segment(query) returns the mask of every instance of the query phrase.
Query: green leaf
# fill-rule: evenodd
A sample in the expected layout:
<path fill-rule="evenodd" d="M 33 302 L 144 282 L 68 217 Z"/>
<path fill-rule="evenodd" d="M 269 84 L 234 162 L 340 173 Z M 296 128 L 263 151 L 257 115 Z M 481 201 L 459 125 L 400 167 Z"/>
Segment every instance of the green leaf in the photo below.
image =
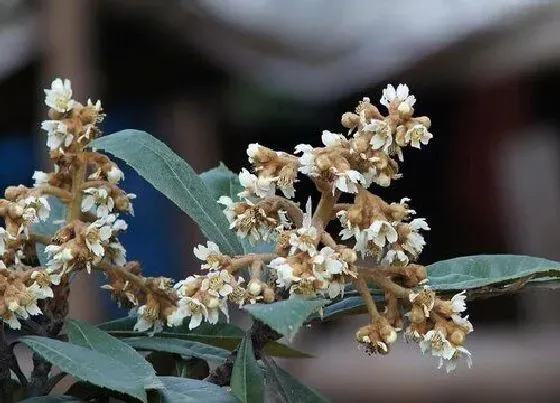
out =
<path fill-rule="evenodd" d="M 230 383 L 232 394 L 244 403 L 264 402 L 264 376 L 258 364 L 254 354 L 250 335 L 247 334 L 243 339 L 239 347 L 236 360 L 233 366 Z"/>
<path fill-rule="evenodd" d="M 329 401 L 319 394 L 319 393 L 303 384 L 287 372 L 277 366 L 273 360 L 264 355 L 263 360 L 265 367 L 265 380 L 267 395 L 267 401 L 287 403 L 324 403 Z"/>
<path fill-rule="evenodd" d="M 560 277 L 560 263 L 546 259 L 526 256 L 508 255 L 481 255 L 456 258 L 437 262 L 427 267 L 429 283 L 435 290 L 454 290 L 469 289 L 498 284 L 506 284 L 528 276 L 543 277 Z"/>
<path fill-rule="evenodd" d="M 127 129 L 97 139 L 92 143 L 92 147 L 99 148 L 123 160 L 133 168 L 151 184 L 190 216 L 199 226 L 204 235 L 218 245 L 223 253 L 230 255 L 237 255 L 242 254 L 243 250 L 235 234 L 229 228 L 229 222 L 201 179 L 187 163 L 162 142 L 145 132 L 137 130 Z"/>
<path fill-rule="evenodd" d="M 213 362 L 223 362 L 229 355 L 229 351 L 221 348 L 193 341 L 158 337 L 136 337 L 122 340 L 133 348 L 142 350 L 166 352 L 179 354 L 185 356 L 190 356 Z"/>
<path fill-rule="evenodd" d="M 42 221 L 32 224 L 31 229 L 35 233 L 52 237 L 56 231 L 57 231 L 64 225 L 66 216 L 66 205 L 61 202 L 59 198 L 53 196 L 49 196 L 48 200 L 50 207 L 50 212 L 49 217 L 46 221 Z M 36 243 L 37 256 L 42 266 L 46 265 L 48 261 L 48 256 L 44 251 L 46 246 L 40 243 Z"/>
<path fill-rule="evenodd" d="M 82 401 L 69 396 L 43 396 L 41 397 L 36 397 L 30 398 L 20 401 L 20 403 L 63 403 L 61 402 L 70 403 L 79 403 Z"/>
<path fill-rule="evenodd" d="M 115 320 L 103 323 L 97 325 L 98 328 L 107 332 L 116 331 L 133 331 L 135 325 L 137 321 L 137 316 L 127 316 L 125 317 L 119 318 Z"/>
<path fill-rule="evenodd" d="M 313 358 L 314 356 L 310 354 L 294 349 L 289 346 L 279 342 L 268 342 L 264 347 L 263 352 L 269 356 L 285 358 L 302 358 L 304 359 L 309 358 Z"/>
<path fill-rule="evenodd" d="M 39 354 L 47 361 L 57 366 L 60 370 L 68 373 L 75 377 L 88 382 L 135 397 L 143 402 L 147 402 L 147 396 L 141 381 L 126 365 L 104 354 L 73 344 L 38 336 L 25 336 L 19 340 L 26 344 L 30 349 Z"/>
<path fill-rule="evenodd" d="M 367 313 L 367 309 L 363 300 L 360 296 L 351 295 L 324 308 L 322 320 L 334 319 L 346 315 L 353 315 Z M 376 302 L 383 302 L 384 298 L 382 295 L 374 294 L 375 290 L 369 290 L 372 292 L 372 296 Z"/>
<path fill-rule="evenodd" d="M 234 201 L 239 200 L 237 194 L 243 190 L 243 186 L 240 184 L 238 175 L 230 171 L 228 167 L 221 162 L 218 166 L 200 174 L 200 176 L 205 185 L 213 196 L 216 201 L 223 195 L 229 196 Z"/>
<path fill-rule="evenodd" d="M 129 345 L 94 326 L 86 322 L 69 319 L 67 322 L 67 329 L 69 340 L 72 343 L 106 355 L 126 365 L 132 372 L 136 374 L 143 384 L 145 389 L 155 389 L 163 387 L 161 383 L 157 378 L 156 374 L 152 366 L 139 354 Z"/>
<path fill-rule="evenodd" d="M 351 296 L 344 299 L 338 302 L 332 304 L 324 308 L 323 319 L 332 319 L 340 316 L 352 314 L 357 314 L 364 313 L 365 306 L 365 304 L 360 296 Z"/>
<path fill-rule="evenodd" d="M 188 333 L 172 332 L 164 332 L 156 334 L 158 337 L 171 338 L 183 340 L 190 340 L 222 348 L 231 351 L 237 348 L 242 339 L 243 331 L 238 327 L 234 325 L 225 323 L 220 323 L 215 325 L 203 324 Z M 304 352 L 299 351 L 279 342 L 268 342 L 264 348 L 264 352 L 270 356 L 288 358 L 313 358 L 313 356 Z M 121 338 L 141 336 L 142 333 L 131 331 L 118 331 L 110 331 L 111 335 Z M 119 327 L 119 324 L 115 322 L 109 322 L 105 325 Z"/>
<path fill-rule="evenodd" d="M 279 333 L 283 335 L 287 335 L 294 334 L 304 323 L 310 315 L 320 310 L 320 309 L 330 301 L 323 299 L 308 300 L 298 297 L 293 297 L 286 300 L 270 304 L 261 304 L 245 305 L 244 309 L 257 319 L 266 324 Z"/>
<path fill-rule="evenodd" d="M 235 403 L 235 398 L 228 392 L 224 389 L 214 384 L 207 382 L 198 380 L 173 377 L 160 377 L 159 379 L 164 383 L 165 388 L 157 393 L 160 395 L 153 399 L 153 403 L 187 403 L 192 402 Z"/>
<path fill-rule="evenodd" d="M 179 327 L 172 327 L 173 333 L 181 333 L 195 335 L 209 335 L 232 336 L 238 336 L 240 341 L 244 335 L 244 331 L 239 327 L 233 324 L 227 323 L 219 323 L 215 324 L 203 323 L 197 327 L 193 329 L 189 329 L 187 320 L 183 325 Z"/>

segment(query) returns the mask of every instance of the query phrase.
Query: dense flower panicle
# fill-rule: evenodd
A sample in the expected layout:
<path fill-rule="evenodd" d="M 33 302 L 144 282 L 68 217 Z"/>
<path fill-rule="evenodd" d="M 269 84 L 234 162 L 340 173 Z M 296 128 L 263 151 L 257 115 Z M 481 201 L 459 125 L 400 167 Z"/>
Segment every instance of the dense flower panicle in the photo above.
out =
<path fill-rule="evenodd" d="M 35 171 L 33 189 L 21 185 L 7 188 L 0 205 L 6 228 L 0 228 L 0 318 L 13 328 L 21 327 L 20 320 L 42 313 L 37 301 L 54 297 L 75 271 L 97 269 L 105 272 L 108 282 L 103 286 L 120 305 L 131 309 L 137 320 L 134 329 L 140 332 L 156 332 L 188 322 L 189 329 L 229 319 L 229 302 L 240 307 L 246 304 L 269 303 L 286 298 L 342 298 L 350 281 L 365 301 L 371 321 L 356 332 L 356 339 L 371 353 L 388 354 L 400 331 L 419 344 L 421 351 L 439 358 L 439 366 L 451 372 L 463 358 L 469 367 L 472 363 L 471 353 L 464 347 L 465 336 L 474 331 L 466 311 L 466 293 L 462 292 L 447 300 L 440 299 L 426 283 L 426 268 L 414 264 L 426 245 L 423 232 L 430 229 L 424 218 L 414 218 L 406 197 L 397 203 L 388 203 L 368 190 L 371 185 L 387 186 L 400 177 L 399 165 L 408 149 L 425 147 L 432 138 L 429 117 L 414 117 L 416 100 L 405 84 L 385 87 L 380 100 L 385 115 L 367 98 L 363 98 L 353 112 L 343 113 L 341 123 L 348 131 L 343 135 L 323 129 L 318 146 L 298 144 L 293 154 L 273 150 L 257 143 L 249 144 L 246 152 L 250 166 L 237 175 L 242 189 L 236 202 L 228 194 L 219 198 L 231 229 L 252 245 L 264 241 L 274 243 L 273 252 L 227 257 L 213 241 L 194 247 L 194 254 L 201 262 L 202 273 L 190 276 L 176 283 L 166 277 L 144 277 L 139 262 L 127 261 L 126 250 L 118 238 L 129 225 L 117 215 L 132 212 L 134 196 L 118 187 L 125 175 L 110 158 L 91 148 L 91 142 L 102 133 L 98 126 L 105 116 L 100 101 L 83 104 L 74 100 L 70 80 L 55 79 L 45 93 L 45 103 L 49 108 L 48 118 L 41 124 L 54 167 L 52 172 Z M 46 197 L 58 197 L 68 208 L 67 221 L 52 237 L 33 233 L 33 224 L 49 219 L 51 209 Z M 323 195 L 314 215 L 310 196 L 303 210 L 293 201 L 298 175 L 307 176 Z M 37 241 L 44 243 L 48 261 L 45 268 L 27 266 L 34 256 L 33 247 Z M 325 228 L 335 218 L 341 223 L 340 239 L 354 241 L 353 245 L 340 245 Z M 386 310 L 379 312 L 369 290 L 371 283 L 383 290 Z M 357 255 L 371 258 L 379 268 L 361 267 Z"/>

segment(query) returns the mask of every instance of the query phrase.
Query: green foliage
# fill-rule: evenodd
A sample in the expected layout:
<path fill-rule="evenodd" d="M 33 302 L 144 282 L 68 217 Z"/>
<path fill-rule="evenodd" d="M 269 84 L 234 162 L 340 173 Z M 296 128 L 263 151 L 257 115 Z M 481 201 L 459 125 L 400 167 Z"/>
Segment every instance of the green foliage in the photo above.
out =
<path fill-rule="evenodd" d="M 511 283 L 523 278 L 530 276 L 534 278 L 547 277 L 560 277 L 560 263 L 546 259 L 526 256 L 510 255 L 479 255 L 462 257 L 437 262 L 427 267 L 429 283 L 435 290 L 455 290 L 470 289 L 493 285 L 499 285 Z"/>
<path fill-rule="evenodd" d="M 72 343 L 106 355 L 126 365 L 141 381 L 145 389 L 155 389 L 163 387 L 161 383 L 157 378 L 156 374 L 152 366 L 128 344 L 123 342 L 107 333 L 86 322 L 74 320 L 67 320 L 67 328 L 69 340 Z"/>
<path fill-rule="evenodd" d="M 236 360 L 234 364 L 231 376 L 231 383 L 230 383 L 232 394 L 236 397 L 243 403 L 249 403 L 262 402 L 264 399 L 264 376 L 256 360 L 253 349 L 250 336 L 248 333 L 243 339 L 239 347 Z"/>
<path fill-rule="evenodd" d="M 246 305 L 243 309 L 250 313 L 255 318 L 266 324 L 279 333 L 283 335 L 290 335 L 295 333 L 305 322 L 310 315 L 318 311 L 330 301 L 322 299 L 309 300 L 297 297 L 293 297 L 286 300 L 268 304 L 262 304 Z"/>
<path fill-rule="evenodd" d="M 227 166 L 221 163 L 218 166 L 200 174 L 200 177 L 216 201 L 222 196 L 226 195 L 232 198 L 233 201 L 239 201 L 238 193 L 244 190 L 239 181 L 238 175 L 232 172 Z"/>
<path fill-rule="evenodd" d="M 211 383 L 197 380 L 174 377 L 159 377 L 166 387 L 162 390 L 154 393 L 154 398 L 150 397 L 150 403 L 178 403 L 201 402 L 224 403 L 234 403 L 236 400 L 229 392 Z"/>
<path fill-rule="evenodd" d="M 243 337 L 244 331 L 235 325 L 226 323 L 219 323 L 215 325 L 203 324 L 195 329 L 189 330 L 188 325 L 172 328 L 173 332 L 166 331 L 158 333 L 158 337 L 194 341 L 222 348 L 231 351 L 237 348 Z M 136 321 L 136 317 L 125 317 L 99 325 L 101 329 L 108 331 L 114 336 L 119 338 L 136 337 L 142 333 L 132 331 Z M 279 342 L 269 342 L 264 346 L 264 351 L 267 355 L 275 357 L 292 358 L 313 358 L 309 354 L 299 351 Z"/>
<path fill-rule="evenodd" d="M 343 299 L 324 308 L 323 319 L 333 319 L 340 316 L 346 315 L 357 314 L 361 314 L 367 312 L 362 297 L 358 296 L 351 296 Z"/>
<path fill-rule="evenodd" d="M 229 230 L 229 223 L 211 194 L 201 179 L 187 163 L 162 142 L 145 132 L 137 130 L 127 129 L 97 139 L 92 143 L 93 147 L 102 149 L 126 162 L 159 191 L 172 201 L 192 218 L 199 226 L 204 235 L 218 245 L 223 253 L 234 255 L 243 253 L 243 249 L 234 233 Z"/>
<path fill-rule="evenodd" d="M 123 339 L 128 345 L 140 350 L 157 351 L 179 354 L 183 356 L 187 356 L 194 357 L 213 362 L 222 362 L 228 357 L 229 351 L 221 348 L 193 341 L 158 337 L 139 337 L 135 338 Z"/>
<path fill-rule="evenodd" d="M 35 352 L 39 354 L 46 360 L 74 377 L 91 383 L 103 387 L 132 396 L 143 402 L 147 402 L 147 395 L 141 380 L 128 366 L 107 355 L 73 344 L 38 336 L 26 336 L 19 339 Z"/>
<path fill-rule="evenodd" d="M 276 363 L 271 359 L 265 356 L 263 359 L 265 370 L 265 382 L 267 397 L 267 402 L 296 403 L 323 403 L 328 401 L 317 392 L 301 383 L 289 373 L 278 367 Z"/>

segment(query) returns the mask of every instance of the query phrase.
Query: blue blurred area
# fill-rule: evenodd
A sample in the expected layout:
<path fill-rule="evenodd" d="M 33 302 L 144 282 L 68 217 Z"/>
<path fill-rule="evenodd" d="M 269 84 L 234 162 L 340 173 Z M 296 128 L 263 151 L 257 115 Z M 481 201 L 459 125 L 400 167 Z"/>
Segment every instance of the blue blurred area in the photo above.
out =
<path fill-rule="evenodd" d="M 3 168 L 0 172 L 0 187 L 2 190 L 11 185 L 23 184 L 28 185 L 32 185 L 32 175 L 38 165 L 38 159 L 36 153 L 36 149 L 30 137 L 20 133 L 12 133 L 8 135 L 0 138 L 0 159 Z"/>
<path fill-rule="evenodd" d="M 125 175 L 125 180 L 122 184 L 123 190 L 139 195 L 134 202 L 135 217 L 123 217 L 129 224 L 129 231 L 121 236 L 121 241 L 127 250 L 128 260 L 137 260 L 141 262 L 147 276 L 155 276 L 160 275 L 177 278 L 182 276 L 176 247 L 171 247 L 174 229 L 173 224 L 178 213 L 174 205 L 123 162 L 116 160 Z M 23 184 L 32 185 L 32 175 L 39 165 L 42 157 L 39 153 L 41 149 L 34 144 L 35 138 L 23 133 L 13 133 L 0 139 L 0 159 L 3 167 L 10 167 L 0 171 L 0 189 L 11 185 Z M 115 108 L 103 124 L 103 130 L 106 135 L 127 128 L 138 128 L 153 133 L 154 122 L 148 108 L 141 110 L 135 105 L 132 109 Z M 99 290 L 104 309 L 111 318 L 125 314 L 110 298 L 107 292 Z M 48 152 L 45 146 L 44 153 Z"/>

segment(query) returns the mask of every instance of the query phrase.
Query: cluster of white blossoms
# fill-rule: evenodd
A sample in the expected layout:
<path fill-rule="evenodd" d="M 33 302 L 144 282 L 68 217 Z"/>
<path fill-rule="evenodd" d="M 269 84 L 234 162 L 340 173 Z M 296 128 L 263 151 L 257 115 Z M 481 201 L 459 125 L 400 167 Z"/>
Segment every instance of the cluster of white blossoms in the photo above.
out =
<path fill-rule="evenodd" d="M 374 219 L 371 224 L 363 229 L 358 225 L 354 225 L 348 217 L 348 211 L 343 210 L 336 213 L 339 219 L 343 228 L 340 232 L 341 239 L 346 240 L 354 237 L 356 241 L 354 249 L 363 256 L 370 256 L 375 257 L 382 265 L 405 266 L 411 262 L 416 260 L 422 251 L 426 243 L 420 231 L 425 231 L 430 229 L 424 218 L 418 218 L 414 219 L 409 222 L 395 221 L 391 222 L 383 219 Z"/>
<path fill-rule="evenodd" d="M 97 132 L 97 125 L 103 118 L 101 111 L 101 102 L 98 100 L 95 104 L 90 100 L 87 101 L 87 110 L 90 115 L 87 120 L 82 120 L 83 124 L 77 127 L 71 125 L 72 121 L 67 118 L 81 114 L 84 110 L 84 106 L 79 102 L 72 98 L 72 91 L 70 79 L 63 80 L 58 78 L 52 82 L 50 89 L 45 89 L 45 103 L 57 115 L 57 119 L 51 119 L 43 121 L 41 125 L 42 129 L 48 132 L 47 145 L 51 151 L 59 151 L 62 153 L 69 149 L 74 142 L 85 143 L 89 142 Z"/>
<path fill-rule="evenodd" d="M 42 313 L 37 304 L 38 300 L 53 297 L 51 286 L 60 283 L 60 277 L 55 271 L 42 269 L 34 270 L 22 264 L 25 258 L 24 249 L 25 242 L 28 241 L 30 230 L 34 224 L 47 220 L 50 214 L 50 206 L 46 198 L 39 194 L 35 194 L 20 186 L 6 190 L 6 199 L 0 202 L 6 228 L 0 227 L 0 318 L 13 329 L 21 329 L 20 320 Z"/>
<path fill-rule="evenodd" d="M 209 240 L 206 246 L 200 245 L 194 249 L 195 256 L 204 262 L 200 268 L 208 270 L 207 274 L 190 276 L 175 284 L 172 291 L 175 297 L 175 304 L 168 309 L 165 318 L 160 319 L 150 311 L 149 305 L 139 307 L 138 312 L 138 320 L 135 326 L 136 331 L 145 331 L 153 327 L 155 332 L 161 330 L 164 324 L 168 326 L 180 326 L 188 317 L 190 330 L 196 328 L 203 322 L 214 324 L 218 323 L 221 312 L 229 321 L 228 302 L 232 302 L 241 306 L 246 303 L 253 303 L 262 298 L 261 294 L 264 288 L 260 282 L 256 288 L 252 282 L 247 288 L 243 287 L 245 280 L 242 276 L 233 276 L 228 270 L 223 268 L 230 262 L 230 258 L 223 255 L 216 244 Z"/>
<path fill-rule="evenodd" d="M 127 228 L 127 223 L 116 216 L 121 212 L 133 213 L 131 201 L 135 196 L 125 193 L 115 186 L 123 177 L 122 171 L 105 156 L 92 152 L 88 153 L 87 161 L 75 158 L 99 133 L 98 125 L 103 118 L 100 100 L 94 103 L 89 100 L 85 106 L 73 99 L 70 80 L 54 79 L 50 88 L 45 90 L 45 103 L 49 108 L 49 118 L 40 125 L 47 133 L 47 143 L 54 166 L 53 172 L 36 171 L 33 176 L 34 184 L 33 189 L 21 185 L 8 187 L 5 192 L 5 199 L 0 200 L 0 213 L 3 217 L 6 228 L 0 228 L 0 317 L 13 328 L 21 328 L 20 320 L 40 314 L 41 310 L 37 304 L 39 300 L 55 296 L 52 287 L 61 284 L 61 279 L 71 270 L 85 268 L 89 270 L 104 258 L 115 265 L 125 265 L 127 253 L 118 240 L 118 234 Z M 51 209 L 47 196 L 57 197 L 70 208 L 71 197 L 80 198 L 82 212 L 91 216 L 84 221 L 76 219 L 62 227 L 52 239 L 47 239 L 45 234 L 34 232 L 34 224 L 49 220 Z M 40 241 L 45 244 L 45 252 L 49 259 L 44 269 L 26 266 L 28 246 Z M 85 164 L 85 174 L 89 167 L 96 167 L 96 171 L 84 179 L 89 186 L 85 186 L 82 193 L 73 193 L 72 176 L 77 162 Z"/>
<path fill-rule="evenodd" d="M 448 301 L 437 300 L 434 293 L 429 286 L 425 285 L 419 292 L 413 292 L 409 294 L 409 300 L 413 308 L 407 315 L 410 323 L 406 331 L 406 337 L 418 342 L 422 353 L 431 352 L 432 356 L 439 357 L 438 369 L 444 366 L 447 372 L 453 371 L 456 367 L 458 361 L 464 358 L 469 368 L 473 365 L 471 354 L 463 345 L 466 335 L 473 331 L 473 326 L 467 316 L 461 316 L 466 310 L 466 291 L 456 294 Z"/>
<path fill-rule="evenodd" d="M 291 227 L 292 223 L 288 220 L 286 211 L 282 209 L 277 209 L 268 204 L 255 203 L 247 199 L 239 202 L 235 202 L 228 196 L 223 195 L 217 202 L 225 206 L 224 212 L 230 223 L 230 229 L 235 230 L 239 238 L 248 240 L 251 245 L 255 245 L 258 241 L 271 241 L 280 231 Z"/>

